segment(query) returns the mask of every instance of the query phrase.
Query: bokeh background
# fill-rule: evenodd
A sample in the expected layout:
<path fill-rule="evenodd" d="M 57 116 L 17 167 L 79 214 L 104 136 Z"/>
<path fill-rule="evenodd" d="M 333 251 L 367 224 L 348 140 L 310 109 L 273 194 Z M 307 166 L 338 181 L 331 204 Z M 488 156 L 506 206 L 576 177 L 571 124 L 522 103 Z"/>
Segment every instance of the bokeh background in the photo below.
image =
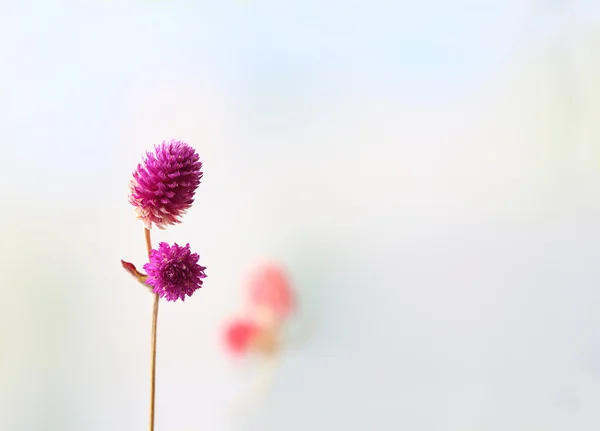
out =
<path fill-rule="evenodd" d="M 205 287 L 185 303 L 161 303 L 159 321 L 156 431 L 313 430 L 583 431 L 600 429 L 600 121 L 600 3 L 595 0 L 274 1 L 270 0 L 4 1 L 0 7 L 0 201 L 0 430 L 147 430 L 149 337 L 152 298 L 119 267 L 121 257 L 142 266 L 145 256 L 143 230 L 127 200 L 129 176 L 146 150 L 165 139 L 180 138 L 198 148 L 206 172 L 195 203 L 181 225 L 154 234 L 154 240 L 189 242 L 208 268 Z M 260 258 L 276 259 L 287 267 L 298 290 L 302 306 L 294 324 L 317 328 L 310 339 L 289 346 L 271 387 L 249 412 L 233 415 L 231 406 L 247 388 L 256 367 L 229 359 L 221 345 L 221 326 L 240 306 L 243 274 Z"/>

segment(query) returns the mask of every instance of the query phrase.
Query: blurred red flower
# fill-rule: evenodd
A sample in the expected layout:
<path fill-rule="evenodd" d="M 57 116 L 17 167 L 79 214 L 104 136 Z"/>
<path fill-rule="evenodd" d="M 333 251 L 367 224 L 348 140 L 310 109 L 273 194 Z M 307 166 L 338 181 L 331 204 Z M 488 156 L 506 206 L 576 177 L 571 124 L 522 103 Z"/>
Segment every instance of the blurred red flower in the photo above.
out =
<path fill-rule="evenodd" d="M 245 283 L 246 297 L 245 307 L 246 311 L 243 318 L 233 318 L 225 327 L 225 343 L 229 352 L 237 356 L 245 354 L 250 350 L 267 355 L 276 353 L 278 349 L 281 330 L 287 319 L 294 310 L 295 302 L 294 294 L 289 281 L 282 267 L 272 262 L 258 264 L 250 273 Z"/>
<path fill-rule="evenodd" d="M 225 331 L 225 337 L 226 345 L 231 353 L 236 355 L 240 355 L 246 352 L 252 339 L 260 330 L 259 325 L 248 319 L 235 319 L 228 324 Z"/>

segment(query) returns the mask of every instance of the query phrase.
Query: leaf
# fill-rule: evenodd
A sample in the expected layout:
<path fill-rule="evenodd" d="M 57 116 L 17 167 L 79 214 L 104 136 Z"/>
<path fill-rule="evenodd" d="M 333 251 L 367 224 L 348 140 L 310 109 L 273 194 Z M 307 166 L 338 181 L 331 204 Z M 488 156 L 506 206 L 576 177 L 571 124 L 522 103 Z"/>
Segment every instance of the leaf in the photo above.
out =
<path fill-rule="evenodd" d="M 121 261 L 123 268 L 133 276 L 141 283 L 145 285 L 145 280 L 146 280 L 148 276 L 146 274 L 140 273 L 132 263 L 121 260 Z"/>

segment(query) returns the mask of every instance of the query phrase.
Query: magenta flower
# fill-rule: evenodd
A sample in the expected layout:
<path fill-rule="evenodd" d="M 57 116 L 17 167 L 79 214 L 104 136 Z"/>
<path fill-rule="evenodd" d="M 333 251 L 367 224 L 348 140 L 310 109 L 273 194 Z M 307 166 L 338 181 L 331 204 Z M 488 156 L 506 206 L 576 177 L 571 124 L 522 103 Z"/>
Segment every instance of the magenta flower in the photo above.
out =
<path fill-rule="evenodd" d="M 160 145 L 155 147 L 154 153 L 147 152 L 145 160 L 137 166 L 130 184 L 130 191 L 129 202 L 136 207 L 137 217 L 143 221 L 148 230 L 153 222 L 158 228 L 163 229 L 167 226 L 180 222 L 180 218 L 193 203 L 195 191 L 201 181 L 203 175 L 201 171 L 202 165 L 196 152 L 193 148 L 184 142 L 172 140 L 168 143 L 164 142 Z"/>
<path fill-rule="evenodd" d="M 202 279 L 206 278 L 205 272 L 206 268 L 198 264 L 199 254 L 191 253 L 188 243 L 184 248 L 176 244 L 170 246 L 164 242 L 160 242 L 158 250 L 154 249 L 150 251 L 150 262 L 145 264 L 143 268 L 147 272 L 148 276 L 145 283 L 153 288 L 153 292 L 164 298 L 168 301 L 185 300 L 185 296 L 191 296 L 197 289 L 201 288 L 203 283 Z"/>

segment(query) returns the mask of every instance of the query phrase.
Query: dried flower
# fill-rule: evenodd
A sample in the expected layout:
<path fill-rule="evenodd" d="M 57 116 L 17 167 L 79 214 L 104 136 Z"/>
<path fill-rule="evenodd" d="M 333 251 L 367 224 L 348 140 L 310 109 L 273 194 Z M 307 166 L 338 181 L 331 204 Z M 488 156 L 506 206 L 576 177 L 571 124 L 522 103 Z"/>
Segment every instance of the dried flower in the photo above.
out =
<path fill-rule="evenodd" d="M 149 276 L 146 280 L 146 284 L 153 287 L 153 292 L 169 301 L 175 301 L 178 299 L 185 300 L 185 295 L 190 296 L 198 289 L 202 287 L 203 280 L 206 276 L 204 272 L 206 268 L 198 264 L 199 254 L 191 254 L 189 244 L 184 247 L 175 244 L 171 246 L 164 242 L 160 242 L 158 250 L 154 249 L 150 251 L 150 262 L 144 265 L 144 269 Z"/>
<path fill-rule="evenodd" d="M 282 321 L 291 313 L 294 307 L 294 299 L 292 290 L 289 282 L 282 268 L 276 264 L 272 263 L 265 263 L 257 267 L 250 275 L 248 282 L 248 291 L 250 303 L 256 307 L 262 308 L 278 320 Z"/>
<path fill-rule="evenodd" d="M 201 181 L 203 175 L 201 171 L 202 165 L 196 152 L 193 148 L 184 142 L 172 140 L 168 143 L 164 142 L 160 145 L 155 147 L 154 153 L 147 152 L 145 160 L 137 166 L 130 184 L 130 191 L 129 202 L 136 207 L 137 217 L 143 221 L 146 228 L 150 229 L 153 222 L 158 228 L 163 229 L 167 226 L 180 222 L 180 218 L 193 203 L 195 191 Z"/>

